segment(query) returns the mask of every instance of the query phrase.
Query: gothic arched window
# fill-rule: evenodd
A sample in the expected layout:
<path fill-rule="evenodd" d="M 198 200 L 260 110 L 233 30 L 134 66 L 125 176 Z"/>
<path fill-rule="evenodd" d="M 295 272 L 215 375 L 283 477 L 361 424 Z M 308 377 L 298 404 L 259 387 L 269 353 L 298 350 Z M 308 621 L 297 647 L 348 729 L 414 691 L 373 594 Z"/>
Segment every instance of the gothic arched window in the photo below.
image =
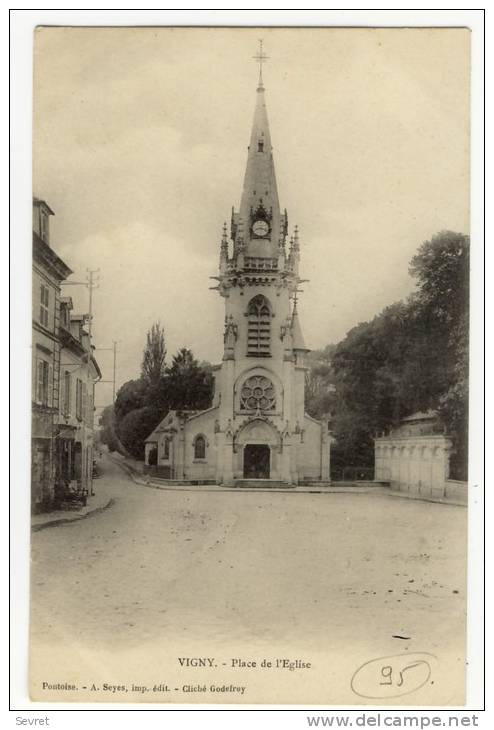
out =
<path fill-rule="evenodd" d="M 248 321 L 247 336 L 248 340 L 247 345 L 247 356 L 270 357 L 271 324 L 271 309 L 268 301 L 263 295 L 256 295 L 249 303 L 247 313 Z"/>
<path fill-rule="evenodd" d="M 194 446 L 194 459 L 205 459 L 206 455 L 206 441 L 204 435 L 199 435 L 195 437 Z"/>

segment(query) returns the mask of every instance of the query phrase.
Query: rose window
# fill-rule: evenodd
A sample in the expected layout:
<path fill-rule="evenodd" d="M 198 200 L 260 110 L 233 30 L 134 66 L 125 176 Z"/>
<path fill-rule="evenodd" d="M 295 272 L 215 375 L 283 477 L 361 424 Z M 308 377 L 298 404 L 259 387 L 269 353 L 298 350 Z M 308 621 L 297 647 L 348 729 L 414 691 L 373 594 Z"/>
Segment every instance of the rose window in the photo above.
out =
<path fill-rule="evenodd" d="M 275 390 L 271 381 L 267 378 L 263 376 L 252 376 L 245 381 L 241 391 L 241 408 L 244 410 L 254 410 L 269 411 L 274 410 L 276 401 Z"/>

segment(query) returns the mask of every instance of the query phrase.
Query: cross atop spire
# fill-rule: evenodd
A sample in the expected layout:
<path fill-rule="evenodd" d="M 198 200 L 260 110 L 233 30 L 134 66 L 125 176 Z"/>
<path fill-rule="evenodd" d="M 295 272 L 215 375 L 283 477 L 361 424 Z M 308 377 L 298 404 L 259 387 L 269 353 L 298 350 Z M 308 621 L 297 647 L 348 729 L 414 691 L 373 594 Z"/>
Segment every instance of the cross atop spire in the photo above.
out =
<path fill-rule="evenodd" d="M 259 63 L 259 76 L 258 89 L 263 89 L 262 67 L 264 62 L 269 58 L 263 51 L 263 39 L 259 39 L 259 51 L 256 56 L 252 58 Z"/>

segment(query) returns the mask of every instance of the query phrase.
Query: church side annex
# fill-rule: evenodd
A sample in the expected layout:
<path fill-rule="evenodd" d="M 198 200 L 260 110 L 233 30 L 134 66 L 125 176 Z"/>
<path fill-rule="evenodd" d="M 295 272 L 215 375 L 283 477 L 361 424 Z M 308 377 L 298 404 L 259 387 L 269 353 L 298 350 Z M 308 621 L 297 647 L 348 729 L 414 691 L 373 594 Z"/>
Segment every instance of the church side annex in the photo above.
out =
<path fill-rule="evenodd" d="M 261 65 L 265 59 L 261 43 L 257 59 L 260 65 L 255 108 L 239 212 L 232 212 L 230 237 L 225 223 L 221 240 L 219 268 L 216 288 L 225 301 L 224 350 L 222 364 L 214 368 L 214 395 L 212 407 L 204 411 L 169 411 L 146 440 L 145 465 L 156 464 L 159 475 L 174 481 L 212 483 L 228 486 L 294 486 L 306 482 L 329 482 L 330 448 L 327 423 L 317 421 L 304 412 L 304 400 L 307 348 L 304 341 L 297 311 L 300 251 L 299 234 L 296 225 L 288 245 L 288 213 L 280 210 Z"/>

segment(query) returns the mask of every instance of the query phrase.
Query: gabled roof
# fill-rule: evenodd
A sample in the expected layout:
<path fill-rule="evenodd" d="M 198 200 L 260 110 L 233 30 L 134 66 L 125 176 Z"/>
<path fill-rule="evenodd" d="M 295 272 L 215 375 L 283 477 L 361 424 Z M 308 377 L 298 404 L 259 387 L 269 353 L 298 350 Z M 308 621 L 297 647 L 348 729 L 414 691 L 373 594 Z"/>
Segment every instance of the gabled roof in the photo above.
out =
<path fill-rule="evenodd" d="M 157 442 L 158 438 L 160 434 L 167 430 L 167 427 L 172 425 L 177 419 L 177 412 L 174 410 L 170 410 L 155 428 L 149 436 L 145 439 L 145 443 L 153 442 Z"/>
<path fill-rule="evenodd" d="M 34 196 L 33 198 L 33 202 L 35 205 L 44 207 L 50 215 L 55 215 L 54 211 L 53 211 L 47 203 L 42 199 L 38 198 Z"/>

